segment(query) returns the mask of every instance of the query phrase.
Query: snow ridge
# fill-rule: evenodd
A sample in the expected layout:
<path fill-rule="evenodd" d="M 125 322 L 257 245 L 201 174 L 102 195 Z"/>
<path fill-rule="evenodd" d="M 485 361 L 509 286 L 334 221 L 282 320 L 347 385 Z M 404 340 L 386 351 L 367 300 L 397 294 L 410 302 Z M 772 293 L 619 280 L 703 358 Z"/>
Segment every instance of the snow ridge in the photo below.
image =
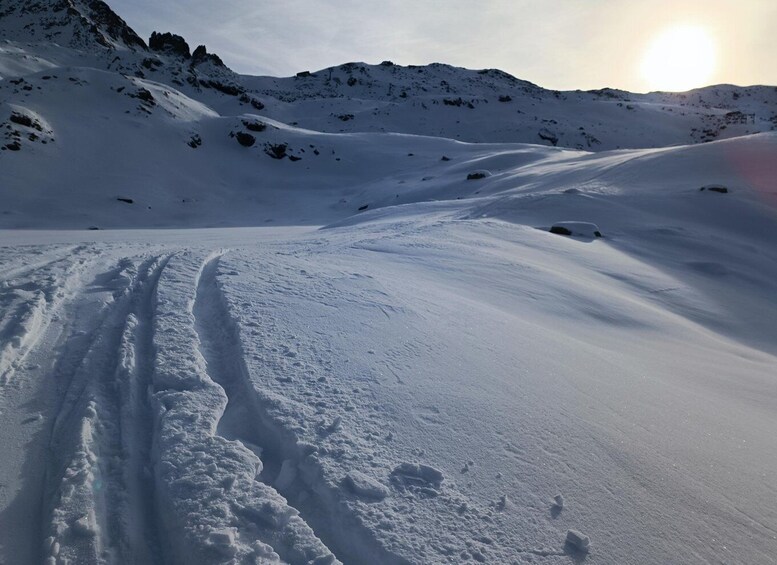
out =
<path fill-rule="evenodd" d="M 203 265 L 194 308 L 195 322 L 200 340 L 200 349 L 206 361 L 210 377 L 223 388 L 227 396 L 227 406 L 217 426 L 217 434 L 242 445 L 260 457 L 262 470 L 258 478 L 270 488 L 277 491 L 289 501 L 301 500 L 305 503 L 299 508 L 300 516 L 328 545 L 338 559 L 347 564 L 370 562 L 392 564 L 409 563 L 406 559 L 387 551 L 375 538 L 374 533 L 365 528 L 341 503 L 340 488 L 326 480 L 314 446 L 297 440 L 294 433 L 273 420 L 267 407 L 278 402 L 255 388 L 247 368 L 238 325 L 229 312 L 229 307 L 218 280 L 218 270 L 221 256 L 217 255 Z M 298 562 L 293 548 L 279 547 L 271 543 L 280 556 L 291 563 Z"/>

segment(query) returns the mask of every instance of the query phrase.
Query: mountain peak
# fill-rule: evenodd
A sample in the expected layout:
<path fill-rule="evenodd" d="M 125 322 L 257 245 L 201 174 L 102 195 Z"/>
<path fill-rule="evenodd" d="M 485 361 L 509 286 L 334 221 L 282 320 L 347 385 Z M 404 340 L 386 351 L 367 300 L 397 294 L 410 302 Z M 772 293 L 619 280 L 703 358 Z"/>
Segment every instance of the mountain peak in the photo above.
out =
<path fill-rule="evenodd" d="M 20 2 L 16 0 L 0 0 L 0 28 L 7 39 L 28 42 L 52 42 L 76 49 L 110 49 L 147 50 L 146 44 L 124 20 L 120 17 L 102 0 L 35 0 L 28 2 Z"/>

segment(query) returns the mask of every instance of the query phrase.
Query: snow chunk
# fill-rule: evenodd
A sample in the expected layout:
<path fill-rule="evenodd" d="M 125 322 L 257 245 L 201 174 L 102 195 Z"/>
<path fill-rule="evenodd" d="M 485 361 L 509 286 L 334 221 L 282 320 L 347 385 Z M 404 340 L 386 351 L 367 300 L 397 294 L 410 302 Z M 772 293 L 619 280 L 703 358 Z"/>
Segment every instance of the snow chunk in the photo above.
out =
<path fill-rule="evenodd" d="M 599 228 L 596 224 L 588 222 L 572 221 L 555 222 L 549 231 L 552 233 L 560 235 L 597 238 L 602 237 L 602 234 Z"/>
<path fill-rule="evenodd" d="M 378 481 L 358 471 L 350 471 L 343 480 L 344 486 L 354 494 L 362 498 L 376 500 L 381 500 L 387 497 L 389 493 L 388 489 Z"/>
<path fill-rule="evenodd" d="M 83 515 L 83 516 L 74 521 L 71 526 L 71 531 L 78 536 L 89 537 L 95 536 L 97 532 L 93 522 L 89 515 Z"/>
<path fill-rule="evenodd" d="M 554 496 L 554 506 L 559 509 L 563 509 L 564 505 L 564 499 L 563 497 L 560 493 Z"/>
<path fill-rule="evenodd" d="M 392 471 L 391 476 L 392 482 L 399 487 L 418 491 L 425 494 L 436 495 L 441 486 L 444 478 L 442 472 L 432 467 L 426 465 L 409 463 L 406 462 L 399 465 Z"/>
<path fill-rule="evenodd" d="M 297 477 L 297 467 L 295 463 L 292 459 L 285 459 L 282 463 L 281 468 L 274 484 L 275 484 L 276 489 L 282 492 L 291 487 Z"/>
<path fill-rule="evenodd" d="M 589 537 L 576 530 L 570 529 L 567 533 L 565 543 L 577 551 L 582 552 L 588 552 L 590 544 L 590 540 Z"/>
<path fill-rule="evenodd" d="M 208 545 L 221 554 L 230 557 L 234 556 L 237 552 L 237 548 L 235 546 L 236 533 L 234 528 L 226 528 L 228 529 L 213 530 L 208 537 Z"/>

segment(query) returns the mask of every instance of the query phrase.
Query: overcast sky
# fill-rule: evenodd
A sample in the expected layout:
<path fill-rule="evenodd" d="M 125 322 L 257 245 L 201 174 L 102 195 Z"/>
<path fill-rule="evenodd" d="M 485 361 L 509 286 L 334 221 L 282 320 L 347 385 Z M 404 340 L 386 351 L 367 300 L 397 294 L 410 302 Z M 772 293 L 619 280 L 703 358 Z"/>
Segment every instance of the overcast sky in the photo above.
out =
<path fill-rule="evenodd" d="M 640 70 L 641 61 L 653 38 L 672 25 L 692 25 L 706 28 L 717 44 L 717 67 L 709 83 L 777 84 L 777 0 L 333 0 L 108 0 L 109 4 L 145 38 L 153 31 L 170 31 L 184 36 L 192 47 L 203 43 L 236 71 L 248 74 L 287 76 L 302 70 L 314 70 L 351 61 L 378 63 L 387 59 L 404 65 L 440 62 L 477 69 L 498 68 L 547 88 L 563 90 L 611 87 L 643 92 L 651 89 Z"/>

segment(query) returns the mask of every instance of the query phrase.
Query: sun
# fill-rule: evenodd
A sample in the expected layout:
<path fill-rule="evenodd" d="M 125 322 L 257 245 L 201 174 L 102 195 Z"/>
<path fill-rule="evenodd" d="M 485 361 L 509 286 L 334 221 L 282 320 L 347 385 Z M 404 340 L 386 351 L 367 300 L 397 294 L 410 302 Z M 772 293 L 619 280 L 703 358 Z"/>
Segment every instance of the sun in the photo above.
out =
<path fill-rule="evenodd" d="M 716 66 L 716 48 L 714 39 L 704 27 L 689 25 L 678 25 L 667 29 L 653 39 L 645 53 L 642 63 L 642 75 L 651 90 L 682 91 L 708 85 Z"/>

